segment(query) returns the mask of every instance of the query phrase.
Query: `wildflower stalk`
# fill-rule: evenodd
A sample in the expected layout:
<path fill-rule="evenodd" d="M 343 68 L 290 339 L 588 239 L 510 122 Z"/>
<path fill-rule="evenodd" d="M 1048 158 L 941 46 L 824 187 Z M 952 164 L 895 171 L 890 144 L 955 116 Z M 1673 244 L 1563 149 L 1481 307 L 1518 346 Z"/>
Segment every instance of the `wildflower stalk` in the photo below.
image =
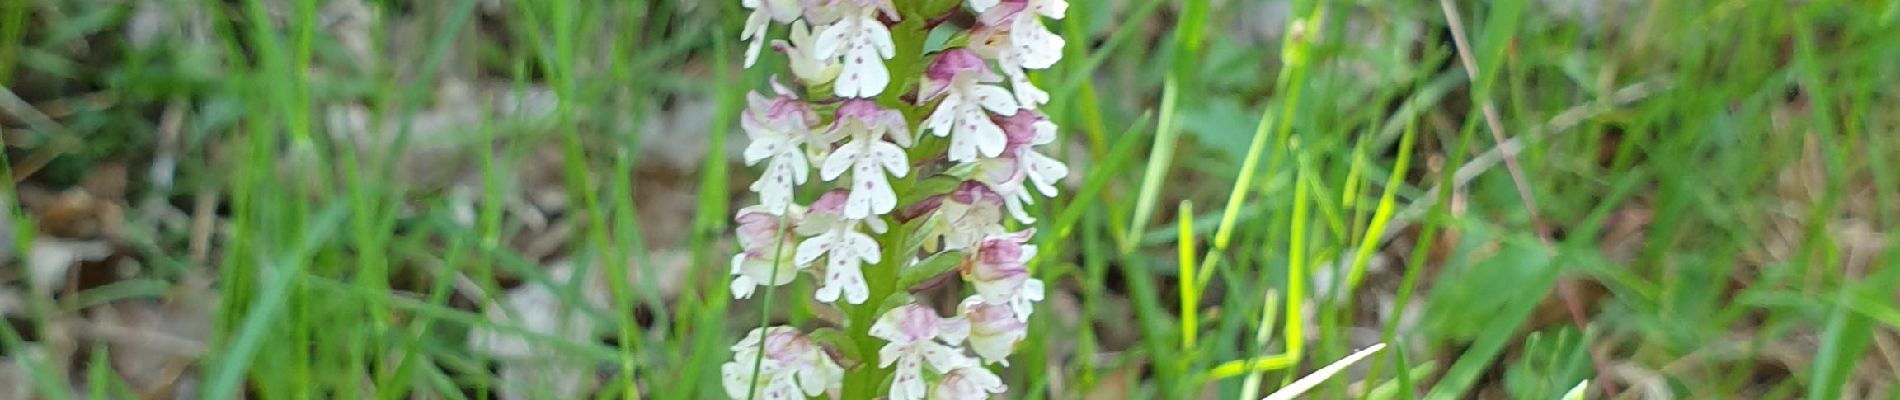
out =
<path fill-rule="evenodd" d="M 897 6 L 903 21 L 891 27 L 892 38 L 898 55 L 887 63 L 895 76 L 921 76 L 923 47 L 928 34 L 923 24 L 929 14 L 917 9 L 924 4 L 899 2 Z M 848 331 L 860 354 L 876 354 L 884 342 L 871 336 L 870 329 L 883 306 L 879 302 L 850 306 L 848 313 L 851 322 Z M 897 285 L 899 263 L 904 262 L 899 246 L 888 246 L 882 263 L 866 271 L 872 299 L 886 299 L 899 290 Z M 843 399 L 875 399 L 881 389 L 879 383 L 888 375 L 884 369 L 874 368 L 872 363 L 865 363 L 848 371 Z M 906 126 L 917 127 L 928 110 L 923 107 L 904 103 L 901 90 L 886 90 L 878 99 L 880 104 L 903 112 Z M 880 243 L 902 243 L 910 233 L 901 224 L 878 238 Z M 912 174 L 909 178 L 891 181 L 893 191 L 900 193 L 909 192 L 921 176 Z M 933 146 L 913 146 L 907 154 L 911 160 L 927 158 Z"/>
<path fill-rule="evenodd" d="M 761 204 L 741 209 L 737 216 L 739 253 L 733 256 L 731 291 L 736 298 L 749 298 L 763 285 L 767 294 L 805 274 L 818 280 L 812 299 L 836 308 L 846 317 L 840 326 L 809 335 L 795 327 L 762 325 L 734 346 L 735 359 L 721 368 L 724 385 L 732 398 L 803 398 L 980 399 L 1007 389 L 987 364 L 1003 365 L 1027 332 L 1033 304 L 1043 299 L 1043 283 L 1029 275 L 1026 264 L 1036 256 L 1032 229 L 1009 231 L 1005 219 L 1034 223 L 1026 205 L 1056 194 L 1068 167 L 1037 149 L 1054 142 L 1056 126 L 1037 110 L 1049 95 L 1033 85 L 1027 71 L 1052 67 L 1065 44 L 1042 24 L 1043 17 L 1060 18 L 1068 6 L 1064 0 L 933 0 L 896 3 L 891 0 L 741 0 L 752 12 L 740 37 L 748 42 L 747 66 L 760 56 L 773 22 L 791 26 L 785 40 L 771 40 L 773 50 L 789 58 L 790 85 L 775 75 L 769 96 L 751 93 L 741 123 L 752 140 L 743 153 L 746 163 L 762 169 L 752 188 Z M 955 269 L 971 294 L 947 317 L 907 293 Z M 942 49 L 925 49 L 929 30 L 964 12 L 976 23 L 960 26 Z"/>
<path fill-rule="evenodd" d="M 867 303 L 849 307 L 849 334 L 860 355 L 876 354 L 884 343 L 870 335 L 870 328 L 878 316 L 880 304 Z M 885 371 L 868 362 L 850 370 L 846 377 L 844 399 L 871 399 L 876 397 L 879 388 L 877 384 L 883 380 Z M 889 246 L 886 251 L 885 262 L 867 271 L 867 279 L 870 284 L 871 299 L 886 299 L 896 292 L 897 270 L 894 260 L 898 260 L 895 246 Z M 899 243 L 908 233 L 900 226 L 879 238 L 881 243 Z"/>

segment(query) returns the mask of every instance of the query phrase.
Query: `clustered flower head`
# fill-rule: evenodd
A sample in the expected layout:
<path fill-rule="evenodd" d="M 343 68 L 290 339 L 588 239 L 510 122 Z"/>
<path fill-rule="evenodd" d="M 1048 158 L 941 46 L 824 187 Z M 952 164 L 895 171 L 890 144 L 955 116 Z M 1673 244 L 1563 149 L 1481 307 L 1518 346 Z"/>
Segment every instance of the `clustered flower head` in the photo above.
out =
<path fill-rule="evenodd" d="M 766 329 L 756 329 L 732 347 L 736 360 L 722 366 L 722 378 L 728 395 L 735 398 L 748 398 L 753 369 L 757 366 L 760 383 L 751 393 L 751 397 L 767 399 L 799 399 L 817 395 L 839 384 L 844 371 L 814 343 L 791 327 L 773 327 Z"/>
<path fill-rule="evenodd" d="M 1026 335 L 1035 303 L 1044 298 L 1044 283 L 1031 275 L 1029 265 L 1037 254 L 1033 229 L 1012 227 L 1036 222 L 1029 207 L 1040 197 L 1054 197 L 1068 167 L 1039 148 L 1056 142 L 1056 125 L 1038 110 L 1050 97 L 1032 83 L 1028 71 L 1052 67 L 1061 57 L 1064 40 L 1044 26 L 1044 18 L 1063 18 L 1067 0 L 986 0 L 913 2 L 892 0 L 740 0 L 750 13 L 739 38 L 747 43 L 744 65 L 753 67 L 766 45 L 785 58 L 791 84 L 775 75 L 770 94 L 751 93 L 740 124 L 751 140 L 743 154 L 747 165 L 762 169 L 750 188 L 760 201 L 736 214 L 738 253 L 731 258 L 731 293 L 739 299 L 810 276 L 814 300 L 850 312 L 877 312 L 871 326 L 841 326 L 882 343 L 874 359 L 838 361 L 825 345 L 792 326 L 759 327 L 732 347 L 734 359 L 722 367 L 725 389 L 734 398 L 802 398 L 837 393 L 848 371 L 887 370 L 889 399 L 983 399 L 1007 390 L 990 365 L 1004 365 Z M 971 294 L 946 315 L 909 297 L 907 288 L 885 289 L 901 282 L 870 282 L 867 277 L 896 279 L 914 271 L 949 273 L 924 267 L 924 260 L 950 260 Z M 938 48 L 918 48 L 929 31 L 949 29 L 954 34 Z M 767 40 L 776 25 L 786 26 L 785 39 Z M 972 21 L 968 26 L 949 26 L 945 21 Z M 950 184 L 922 185 L 926 179 Z"/>

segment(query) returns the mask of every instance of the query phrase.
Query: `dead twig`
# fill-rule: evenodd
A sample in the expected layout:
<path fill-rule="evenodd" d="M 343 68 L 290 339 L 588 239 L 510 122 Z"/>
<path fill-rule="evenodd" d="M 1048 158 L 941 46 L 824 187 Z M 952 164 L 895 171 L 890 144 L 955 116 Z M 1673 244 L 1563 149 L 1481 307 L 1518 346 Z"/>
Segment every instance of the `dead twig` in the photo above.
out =
<path fill-rule="evenodd" d="M 33 129 L 49 133 L 65 132 L 65 128 L 52 118 L 19 97 L 7 87 L 0 85 L 0 114 L 23 121 Z M 77 139 L 62 135 L 54 137 L 47 146 L 27 156 L 20 164 L 11 168 L 13 182 L 17 183 L 32 175 L 66 151 L 81 147 Z M 7 140 L 9 146 L 18 146 L 17 142 L 26 142 L 25 138 L 10 136 Z"/>
<path fill-rule="evenodd" d="M 194 207 L 188 245 L 190 258 L 195 266 L 205 266 L 209 260 L 211 241 L 214 232 L 216 219 L 217 194 L 214 189 L 206 188 L 198 191 L 194 197 Z"/>
<path fill-rule="evenodd" d="M 155 187 L 153 191 L 161 193 L 170 190 L 174 180 L 174 175 L 182 144 L 182 130 L 187 104 L 183 98 L 174 98 L 168 104 L 160 121 L 156 148 L 148 178 Z"/>
<path fill-rule="evenodd" d="M 485 302 L 491 299 L 484 288 L 478 283 L 459 271 L 451 269 L 434 260 L 429 260 L 420 263 L 439 279 L 451 279 L 451 286 L 454 292 L 470 300 L 478 303 Z"/>
<path fill-rule="evenodd" d="M 63 118 L 77 113 L 81 111 L 102 109 L 110 107 L 116 104 L 118 100 L 116 94 L 109 92 L 95 92 L 74 97 L 64 98 L 47 101 L 34 105 L 35 109 L 42 111 L 47 116 L 53 118 Z"/>
<path fill-rule="evenodd" d="M 63 127 L 52 118 L 19 97 L 4 85 L 0 85 L 0 112 L 4 112 L 8 116 L 26 123 L 31 128 L 44 131 L 53 132 L 65 131 Z"/>
<path fill-rule="evenodd" d="M 110 343 L 162 353 L 181 359 L 197 359 L 206 353 L 206 345 L 200 341 L 169 335 L 154 329 L 124 326 L 114 323 L 97 322 L 74 318 L 64 320 L 66 327 L 79 336 L 90 340 Z"/>

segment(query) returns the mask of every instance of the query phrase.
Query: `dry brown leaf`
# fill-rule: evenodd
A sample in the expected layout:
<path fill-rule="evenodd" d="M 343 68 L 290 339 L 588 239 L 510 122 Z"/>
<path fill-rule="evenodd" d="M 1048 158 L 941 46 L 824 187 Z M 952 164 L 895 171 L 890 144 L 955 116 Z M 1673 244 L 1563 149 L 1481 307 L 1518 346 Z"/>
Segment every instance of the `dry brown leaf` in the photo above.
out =
<path fill-rule="evenodd" d="M 20 204 L 36 222 L 36 226 L 44 236 L 69 239 L 95 239 L 115 237 L 122 232 L 121 210 L 115 199 L 102 198 L 94 195 L 83 188 L 74 188 L 55 193 L 29 186 L 19 189 Z"/>
<path fill-rule="evenodd" d="M 1133 398 L 1134 394 L 1139 392 L 1142 384 L 1142 375 L 1143 363 L 1137 362 L 1108 372 L 1105 376 L 1085 393 L 1081 397 L 1086 400 L 1116 400 Z"/>
<path fill-rule="evenodd" d="M 176 395 L 179 381 L 184 378 L 191 364 L 205 352 L 204 342 L 214 321 L 212 315 L 215 305 L 181 303 L 166 305 L 142 301 L 128 301 L 100 306 L 91 310 L 92 322 L 82 327 L 89 337 L 107 344 L 113 368 L 138 392 L 146 394 L 148 398 L 168 394 Z"/>
<path fill-rule="evenodd" d="M 73 266 L 81 262 L 103 260 L 113 254 L 112 247 L 103 241 L 85 240 L 38 239 L 34 241 L 29 250 L 27 265 L 28 280 L 31 282 L 33 290 L 45 293 L 49 293 L 65 284 Z"/>
<path fill-rule="evenodd" d="M 81 186 L 54 193 L 30 186 L 20 187 L 20 203 L 38 231 L 22 264 L 24 277 L 36 293 L 51 293 L 62 288 L 73 277 L 84 271 L 75 268 L 83 263 L 106 260 L 117 253 L 112 240 L 122 235 L 124 223 L 119 198 L 96 195 L 95 191 L 113 196 L 123 196 L 126 170 L 108 162 L 90 174 Z M 14 245 L 13 240 L 8 240 L 1 246 L 11 249 Z M 5 230 L 9 239 L 13 230 L 9 225 Z M 11 259 L 16 255 L 5 254 L 0 258 Z M 98 277 L 112 277 L 112 273 L 106 273 Z"/>

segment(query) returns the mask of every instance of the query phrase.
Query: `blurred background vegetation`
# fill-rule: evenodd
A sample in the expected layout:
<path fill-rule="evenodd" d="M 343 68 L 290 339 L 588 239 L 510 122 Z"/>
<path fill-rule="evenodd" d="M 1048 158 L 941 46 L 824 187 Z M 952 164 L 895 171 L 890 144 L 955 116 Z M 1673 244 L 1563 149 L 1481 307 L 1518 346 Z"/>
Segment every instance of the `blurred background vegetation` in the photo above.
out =
<path fill-rule="evenodd" d="M 1900 3 L 1877 0 L 1448 0 L 1426 1 L 1072 0 L 1067 19 L 1048 22 L 1068 40 L 1064 62 L 1035 78 L 1055 99 L 1045 109 L 1063 129 L 1058 156 L 1075 167 L 1062 197 L 1041 203 L 1036 274 L 1053 288 L 1017 361 L 1001 371 L 1014 398 L 1253 398 L 1359 348 L 1386 342 L 1388 349 L 1310 393 L 1313 398 L 1555 398 L 1589 378 L 1591 398 L 1894 398 L 1900 395 L 1900 257 L 1892 256 L 1900 203 Z M 6 0 L 0 3 L 0 109 L 8 210 L 0 231 L 0 398 L 721 398 L 716 367 L 731 356 L 726 347 L 761 320 L 818 328 L 837 320 L 786 289 L 769 313 L 726 292 L 731 211 L 749 202 L 736 114 L 784 60 L 770 53 L 752 71 L 739 68 L 739 1 L 331 0 Z M 953 300 L 956 286 L 926 292 Z"/>

